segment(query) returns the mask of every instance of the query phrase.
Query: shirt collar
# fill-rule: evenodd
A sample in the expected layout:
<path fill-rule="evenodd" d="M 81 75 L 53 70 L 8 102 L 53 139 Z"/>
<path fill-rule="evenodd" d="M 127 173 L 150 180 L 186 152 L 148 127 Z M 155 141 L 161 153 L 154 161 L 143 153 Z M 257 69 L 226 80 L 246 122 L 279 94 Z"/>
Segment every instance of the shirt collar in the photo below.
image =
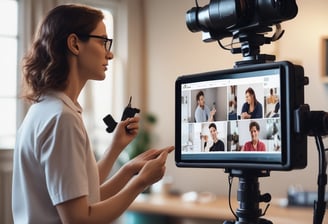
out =
<path fill-rule="evenodd" d="M 74 103 L 65 93 L 58 91 L 49 91 L 47 95 L 50 95 L 60 99 L 61 100 L 70 108 L 80 114 L 82 114 L 83 109 L 79 103 Z"/>

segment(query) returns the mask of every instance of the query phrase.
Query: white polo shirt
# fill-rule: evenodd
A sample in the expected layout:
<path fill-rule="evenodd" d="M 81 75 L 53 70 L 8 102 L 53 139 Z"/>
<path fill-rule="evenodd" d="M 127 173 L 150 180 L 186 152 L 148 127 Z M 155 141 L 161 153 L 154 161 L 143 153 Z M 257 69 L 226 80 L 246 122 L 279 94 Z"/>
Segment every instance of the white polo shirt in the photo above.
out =
<path fill-rule="evenodd" d="M 21 126 L 18 131 L 14 153 L 13 183 L 12 196 L 13 215 L 15 224 L 28 223 L 40 223 L 44 224 L 51 223 L 61 223 L 59 216 L 55 207 L 56 205 L 69 200 L 83 196 L 87 196 L 90 203 L 96 202 L 100 200 L 99 184 L 99 175 L 96 161 L 90 145 L 87 133 L 81 117 L 82 110 L 80 106 L 73 103 L 70 98 L 63 93 L 59 92 L 52 92 L 43 97 L 42 101 L 31 106 Z"/>

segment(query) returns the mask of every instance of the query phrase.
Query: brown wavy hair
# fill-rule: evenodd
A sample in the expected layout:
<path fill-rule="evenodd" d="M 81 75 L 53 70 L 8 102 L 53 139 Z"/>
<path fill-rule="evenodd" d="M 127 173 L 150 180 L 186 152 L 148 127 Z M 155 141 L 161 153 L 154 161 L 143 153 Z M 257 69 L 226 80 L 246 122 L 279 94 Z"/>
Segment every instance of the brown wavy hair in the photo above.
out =
<path fill-rule="evenodd" d="M 43 94 L 49 90 L 63 90 L 66 88 L 68 75 L 70 69 L 67 58 L 68 52 L 67 44 L 66 42 L 69 35 L 74 33 L 78 36 L 81 36 L 89 34 L 95 29 L 98 23 L 104 19 L 104 15 L 100 10 L 83 5 L 72 4 L 58 6 L 48 12 L 48 13 L 42 22 L 35 37 L 34 41 L 30 50 L 23 59 L 23 64 L 22 68 L 23 76 L 23 97 L 28 100 L 34 102 L 38 102 Z M 87 41 L 87 39 L 80 39 L 83 41 Z"/>
<path fill-rule="evenodd" d="M 256 105 L 258 103 L 255 92 L 251 87 L 250 87 L 246 89 L 245 94 L 248 93 L 253 96 L 254 100 L 254 104 Z"/>

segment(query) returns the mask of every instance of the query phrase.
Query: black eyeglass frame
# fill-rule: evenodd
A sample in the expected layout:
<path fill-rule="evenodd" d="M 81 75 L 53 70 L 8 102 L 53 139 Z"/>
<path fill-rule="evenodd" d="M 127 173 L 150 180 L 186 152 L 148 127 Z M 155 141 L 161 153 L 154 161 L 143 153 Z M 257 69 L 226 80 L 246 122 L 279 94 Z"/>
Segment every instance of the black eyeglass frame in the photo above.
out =
<path fill-rule="evenodd" d="M 106 51 L 109 52 L 110 52 L 112 45 L 113 41 L 114 40 L 103 36 L 95 35 L 78 35 L 78 37 L 83 38 L 96 38 L 104 40 L 104 46 Z M 109 46 L 108 44 L 109 42 Z"/>

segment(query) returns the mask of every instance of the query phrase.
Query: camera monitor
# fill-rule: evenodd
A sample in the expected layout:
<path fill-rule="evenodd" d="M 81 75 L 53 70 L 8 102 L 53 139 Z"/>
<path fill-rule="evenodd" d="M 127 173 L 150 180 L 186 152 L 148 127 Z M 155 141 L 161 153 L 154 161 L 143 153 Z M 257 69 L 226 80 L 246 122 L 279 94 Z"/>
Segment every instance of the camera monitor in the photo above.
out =
<path fill-rule="evenodd" d="M 249 65 L 232 69 L 181 76 L 177 78 L 175 85 L 176 116 L 175 159 L 178 167 L 198 167 L 211 168 L 246 169 L 286 170 L 305 168 L 307 161 L 307 135 L 294 131 L 295 119 L 294 111 L 304 103 L 304 72 L 302 67 L 283 60 L 283 62 L 278 62 Z"/>

